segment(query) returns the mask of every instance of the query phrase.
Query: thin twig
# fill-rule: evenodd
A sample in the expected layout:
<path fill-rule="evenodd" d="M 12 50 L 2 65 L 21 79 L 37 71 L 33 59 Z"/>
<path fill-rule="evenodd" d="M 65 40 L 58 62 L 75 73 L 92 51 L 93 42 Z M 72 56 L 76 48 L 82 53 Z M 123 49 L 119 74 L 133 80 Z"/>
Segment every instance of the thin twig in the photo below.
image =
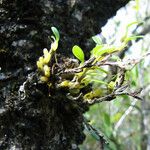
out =
<path fill-rule="evenodd" d="M 110 56 L 109 54 L 107 58 L 108 59 L 105 59 L 99 62 L 94 65 L 92 65 L 92 63 L 95 59 L 95 57 L 93 57 L 88 60 L 81 66 L 77 68 L 70 69 L 66 69 L 66 70 L 60 73 L 60 74 L 64 75 L 62 74 L 73 74 L 81 72 L 84 68 L 88 68 L 94 66 L 100 66 L 98 67 L 107 65 L 111 66 L 115 66 L 126 70 L 130 70 L 128 66 L 130 66 L 130 68 L 132 68 L 138 63 L 143 60 L 146 56 L 150 55 L 150 53 L 146 53 L 146 54 L 139 58 L 135 59 L 130 59 L 123 61 L 115 62 L 107 61 Z"/>
<path fill-rule="evenodd" d="M 114 93 L 110 93 L 112 94 L 109 94 L 106 96 L 98 98 L 95 98 L 92 100 L 87 101 L 88 104 L 91 105 L 105 101 L 110 101 L 116 98 L 115 94 Z"/>
<path fill-rule="evenodd" d="M 120 127 L 124 120 L 131 112 L 135 106 L 138 100 L 139 99 L 135 99 L 131 104 L 131 106 L 129 106 L 127 110 L 125 112 L 120 119 L 116 124 L 114 128 L 114 133 L 115 135 L 117 131 L 119 127 Z M 150 85 L 148 85 L 141 93 L 140 97 L 143 97 L 146 93 L 150 91 Z M 139 91 L 140 93 L 140 90 Z"/>
<path fill-rule="evenodd" d="M 116 132 L 123 122 L 126 117 L 130 114 L 136 104 L 136 102 L 139 100 L 135 99 L 131 104 L 131 106 L 129 106 L 129 107 L 125 112 L 120 119 L 116 124 L 114 128 L 114 134 L 116 134 Z"/>

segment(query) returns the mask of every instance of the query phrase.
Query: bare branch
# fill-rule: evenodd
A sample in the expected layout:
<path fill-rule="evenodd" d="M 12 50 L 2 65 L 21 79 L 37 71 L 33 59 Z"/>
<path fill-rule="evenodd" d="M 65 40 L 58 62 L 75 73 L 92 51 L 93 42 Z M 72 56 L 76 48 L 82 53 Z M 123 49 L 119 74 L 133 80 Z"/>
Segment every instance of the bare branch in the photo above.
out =
<path fill-rule="evenodd" d="M 84 68 L 88 68 L 94 66 L 100 66 L 98 67 L 107 65 L 110 66 L 115 66 L 126 70 L 130 70 L 132 68 L 138 63 L 143 60 L 146 56 L 150 55 L 150 53 L 146 53 L 146 54 L 139 58 L 134 59 L 130 59 L 117 62 L 115 62 L 107 61 L 110 56 L 109 54 L 104 60 L 103 60 L 99 62 L 94 65 L 92 64 L 95 59 L 95 57 L 93 57 L 88 60 L 81 66 L 77 68 L 70 69 L 66 69 L 65 71 L 58 73 L 63 75 L 66 74 L 73 74 L 78 73 L 82 71 L 83 71 Z"/>
<path fill-rule="evenodd" d="M 105 101 L 110 101 L 116 98 L 115 93 L 110 93 L 112 94 L 109 94 L 106 96 L 98 98 L 96 98 L 92 100 L 87 101 L 88 104 L 91 105 Z"/>

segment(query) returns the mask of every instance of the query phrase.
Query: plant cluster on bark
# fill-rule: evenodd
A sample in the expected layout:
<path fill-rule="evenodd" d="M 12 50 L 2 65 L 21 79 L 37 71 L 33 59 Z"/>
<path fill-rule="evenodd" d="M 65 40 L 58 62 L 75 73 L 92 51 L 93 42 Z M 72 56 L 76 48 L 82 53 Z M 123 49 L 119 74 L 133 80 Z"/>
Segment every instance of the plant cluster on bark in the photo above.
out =
<path fill-rule="evenodd" d="M 138 98 L 136 92 L 129 93 L 125 91 L 128 84 L 124 84 L 124 78 L 126 67 L 131 64 L 136 64 L 139 60 L 131 60 L 126 63 L 121 61 L 117 62 L 112 59 L 112 54 L 123 49 L 125 45 L 121 45 L 121 47 L 113 47 L 109 45 L 97 44 L 90 57 L 90 50 L 95 46 L 90 40 L 91 36 L 100 31 L 100 27 L 105 24 L 108 18 L 115 14 L 116 10 L 128 2 L 124 0 L 120 1 L 92 1 L 88 0 L 82 1 L 77 0 L 73 1 L 42 1 L 38 0 L 16 1 L 10 1 L 2 0 L 1 15 L 0 66 L 0 112 L 0 149 L 7 149 L 13 148 L 24 149 L 49 149 L 53 150 L 70 149 L 78 149 L 78 145 L 84 141 L 85 137 L 83 132 L 85 124 L 91 131 L 93 129 L 84 118 L 83 113 L 87 111 L 92 104 L 98 103 L 104 101 L 109 101 L 122 94 L 126 94 Z M 98 73 L 105 74 L 107 77 L 107 72 L 101 67 L 106 65 L 111 66 L 117 66 L 118 73 L 113 81 L 102 82 L 101 80 L 95 79 Z M 61 37 L 59 43 L 59 54 L 48 49 L 56 49 L 51 46 L 51 40 L 47 37 L 51 34 L 50 27 L 55 25 L 59 28 Z M 44 58 L 41 51 L 45 46 L 49 51 L 45 50 L 45 56 L 51 54 L 51 59 L 43 64 L 41 70 L 37 71 L 36 61 L 39 57 Z M 69 50 L 76 44 L 80 45 L 85 50 L 89 51 L 83 58 L 81 47 L 75 46 L 73 52 L 79 61 L 66 56 L 71 55 Z M 44 83 L 41 79 L 42 76 L 46 77 Z M 100 85 L 98 90 L 95 91 L 97 85 Z M 52 39 L 52 44 L 58 38 Z M 99 135 L 102 142 L 102 136 Z M 95 78 L 92 76 L 96 73 Z M 78 55 L 76 51 L 80 51 Z"/>

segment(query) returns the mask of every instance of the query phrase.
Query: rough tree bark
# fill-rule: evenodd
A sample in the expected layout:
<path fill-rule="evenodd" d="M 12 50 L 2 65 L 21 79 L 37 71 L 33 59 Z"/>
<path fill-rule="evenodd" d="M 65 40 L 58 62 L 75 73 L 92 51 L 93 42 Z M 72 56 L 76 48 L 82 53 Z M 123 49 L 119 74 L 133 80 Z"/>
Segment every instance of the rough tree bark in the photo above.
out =
<path fill-rule="evenodd" d="M 49 98 L 46 85 L 42 84 L 36 84 L 38 77 L 35 75 L 36 71 L 36 61 L 41 54 L 44 47 L 50 48 L 50 41 L 47 37 L 51 35 L 50 26 L 56 26 L 59 30 L 61 35 L 61 39 L 58 52 L 69 56 L 71 49 L 74 44 L 79 44 L 85 51 L 89 50 L 91 46 L 90 37 L 101 31 L 101 27 L 106 23 L 107 19 L 114 15 L 118 9 L 126 4 L 130 0 L 98 0 L 94 1 L 88 0 L 54 0 L 17 0 L 13 1 L 9 0 L 2 0 L 0 6 L 1 4 L 0 25 L 1 23 L 0 34 L 1 32 L 0 41 L 0 149 L 3 150 L 14 148 L 19 150 L 23 149 L 28 150 L 33 149 L 38 150 L 60 150 L 79 149 L 78 145 L 84 141 L 85 137 L 83 130 L 83 113 L 88 110 L 87 106 L 79 104 L 77 105 L 68 99 L 64 99 L 64 91 L 54 91 L 56 97 L 52 99 Z M 21 91 L 19 92 L 20 85 L 24 85 L 26 98 L 21 98 Z"/>

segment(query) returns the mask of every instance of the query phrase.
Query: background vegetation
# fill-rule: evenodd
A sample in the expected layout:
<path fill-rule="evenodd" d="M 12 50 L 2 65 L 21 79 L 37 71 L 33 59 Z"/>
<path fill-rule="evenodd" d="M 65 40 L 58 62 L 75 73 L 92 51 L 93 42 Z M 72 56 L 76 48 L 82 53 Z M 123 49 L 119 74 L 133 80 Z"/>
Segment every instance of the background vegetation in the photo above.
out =
<path fill-rule="evenodd" d="M 97 129 L 105 134 L 110 140 L 110 145 L 104 149 L 121 150 L 149 150 L 150 146 L 150 127 L 149 129 L 150 117 L 150 82 L 149 74 L 150 72 L 150 55 L 137 65 L 130 71 L 128 71 L 128 75 L 126 77 L 127 80 L 129 80 L 133 89 L 142 88 L 143 89 L 140 95 L 143 99 L 143 101 L 138 101 L 132 98 L 133 97 L 123 96 L 117 97 L 114 101 L 97 104 L 90 109 L 90 111 L 85 114 L 85 117 L 89 119 L 91 124 Z M 138 21 L 143 23 L 139 25 L 133 25 L 130 29 L 130 33 L 138 35 L 144 35 L 144 38 L 141 40 L 137 40 L 134 42 L 130 43 L 128 48 L 124 52 L 124 54 L 119 56 L 126 58 L 138 58 L 145 53 L 149 53 L 149 40 L 150 34 L 149 25 L 150 21 L 149 18 L 150 12 L 149 10 L 150 6 L 150 2 L 147 0 L 135 0 L 137 1 L 132 1 L 125 7 L 120 9 L 115 16 L 108 21 L 106 25 L 102 29 L 102 33 L 98 35 L 105 41 L 112 43 L 116 42 L 118 38 L 123 35 L 129 22 Z M 87 131 L 85 131 L 87 136 L 86 140 L 81 148 L 81 149 L 85 150 L 89 150 L 93 149 L 98 150 L 99 148 L 99 143 L 93 135 Z"/>

